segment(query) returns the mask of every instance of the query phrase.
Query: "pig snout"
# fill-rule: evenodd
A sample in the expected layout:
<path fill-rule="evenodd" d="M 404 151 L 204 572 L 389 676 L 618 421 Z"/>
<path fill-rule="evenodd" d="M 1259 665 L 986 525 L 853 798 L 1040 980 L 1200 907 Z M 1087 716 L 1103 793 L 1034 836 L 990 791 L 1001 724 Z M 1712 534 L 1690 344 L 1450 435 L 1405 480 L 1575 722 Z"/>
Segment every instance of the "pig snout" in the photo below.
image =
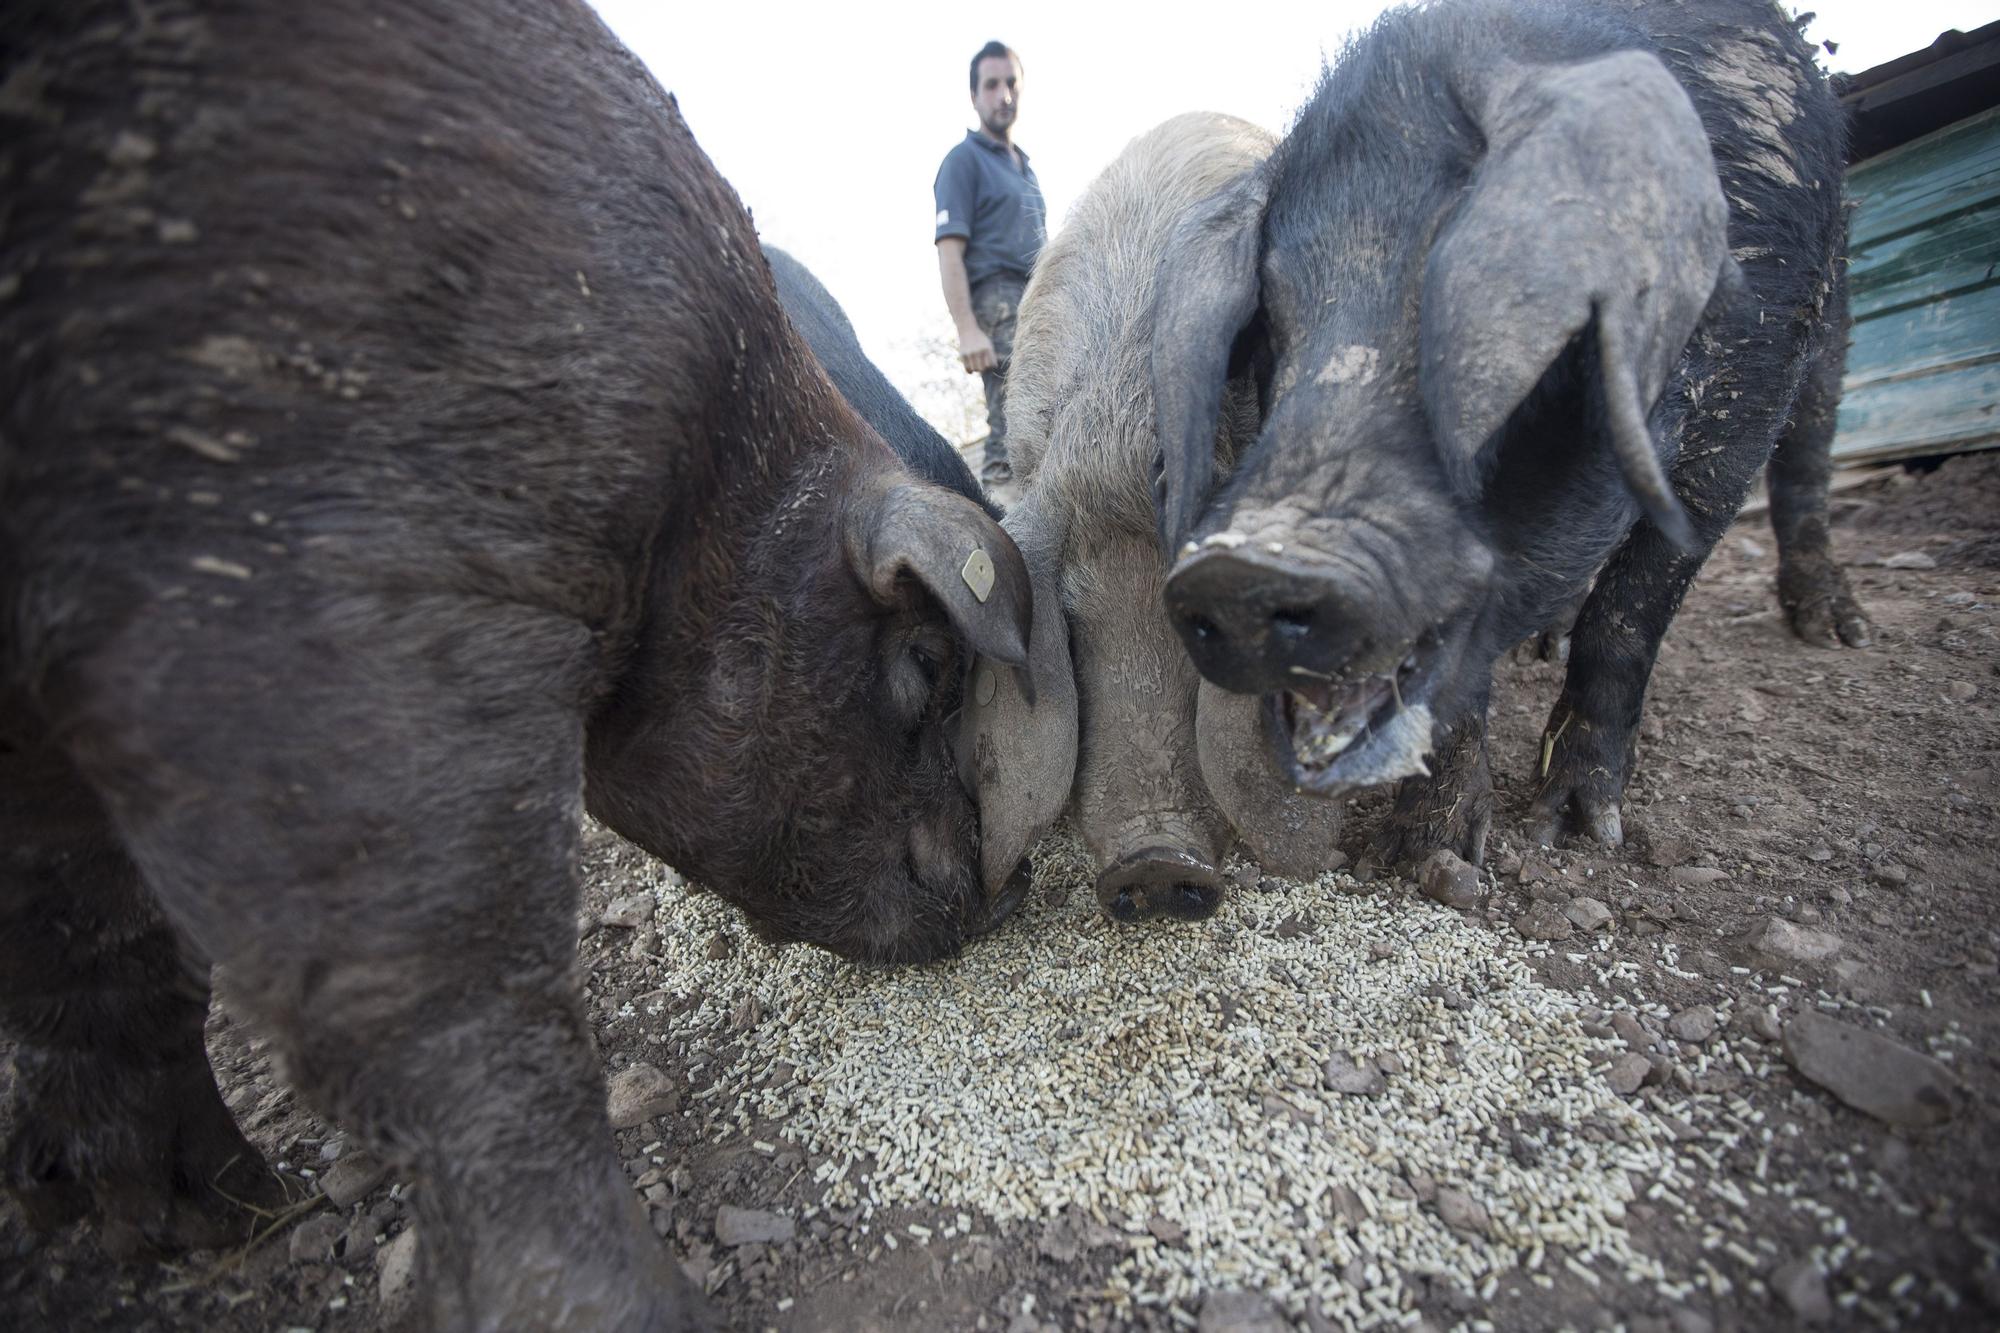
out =
<path fill-rule="evenodd" d="M 1379 649 L 1370 628 L 1373 618 L 1366 598 L 1329 571 L 1324 572 L 1260 552 L 1238 549 L 1199 552 L 1183 561 L 1170 576 L 1164 593 L 1168 615 L 1201 675 L 1225 689 L 1248 695 L 1290 688 L 1304 678 L 1330 678 Z"/>
<path fill-rule="evenodd" d="M 1100 873 L 1094 888 L 1103 911 L 1117 922 L 1133 922 L 1162 917 L 1196 920 L 1210 916 L 1220 904 L 1222 893 L 1219 873 L 1207 859 L 1184 847 L 1157 844 L 1146 846 L 1124 855 Z"/>

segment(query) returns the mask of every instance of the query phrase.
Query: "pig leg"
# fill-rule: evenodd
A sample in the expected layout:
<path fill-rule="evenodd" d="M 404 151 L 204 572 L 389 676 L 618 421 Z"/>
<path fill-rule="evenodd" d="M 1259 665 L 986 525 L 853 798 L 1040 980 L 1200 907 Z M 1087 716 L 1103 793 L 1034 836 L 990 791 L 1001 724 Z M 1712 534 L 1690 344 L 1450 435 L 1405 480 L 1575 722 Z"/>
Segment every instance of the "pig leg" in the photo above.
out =
<path fill-rule="evenodd" d="M 1698 470 L 1675 479 L 1696 528 L 1693 553 L 1681 553 L 1649 521 L 1638 522 L 1601 572 L 1575 626 L 1564 688 L 1552 710 L 1537 759 L 1537 792 L 1531 806 L 1530 829 L 1535 842 L 1552 846 L 1566 828 L 1578 829 L 1609 848 L 1623 845 L 1622 796 L 1632 761 L 1646 690 L 1662 638 L 1707 554 L 1738 511 L 1763 453 L 1753 449 L 1711 451 L 1691 442 L 1685 454 L 1703 460 Z M 1740 428 L 1755 431 L 1756 422 L 1745 420 Z"/>
<path fill-rule="evenodd" d="M 272 1037 L 288 1078 L 303 1095 L 417 1179 L 419 1287 L 438 1328 L 680 1329 L 699 1322 L 698 1302 L 647 1226 L 613 1152 L 603 1076 L 578 994 L 575 959 L 583 707 L 599 667 L 588 628 L 551 612 L 442 595 L 351 593 L 324 615 L 293 616 L 302 594 L 279 591 L 236 632 L 219 616 L 192 635 L 179 624 L 146 623 L 87 666 L 85 677 L 116 684 L 74 710 L 72 752 L 99 788 L 164 911 L 229 975 L 231 998 Z"/>
<path fill-rule="evenodd" d="M 243 1242 L 285 1198 L 283 1187 L 239 1132 L 218 1093 L 202 1040 L 209 995 L 206 967 L 185 959 L 172 930 L 154 907 L 96 798 L 70 764 L 43 738 L 0 739 L 0 1026 L 17 1044 L 3 1179 L 31 1225 L 47 1229 L 95 1213 L 104 1250 L 120 1259 Z"/>
<path fill-rule="evenodd" d="M 1790 626 L 1798 637 L 1812 645 L 1866 647 L 1869 642 L 1869 623 L 1831 552 L 1827 517 L 1830 447 L 1835 428 L 1846 350 L 1846 289 L 1842 278 L 1831 295 L 1828 316 L 1832 334 L 1818 350 L 1790 422 L 1780 438 L 1767 475 L 1771 521 L 1779 553 L 1778 595 Z"/>
<path fill-rule="evenodd" d="M 1487 752 L 1487 712 L 1489 689 L 1481 689 L 1461 721 L 1453 727 L 1429 758 L 1430 774 L 1407 777 L 1398 785 L 1393 812 L 1380 837 L 1377 850 L 1388 864 L 1417 864 L 1437 850 L 1449 850 L 1474 865 L 1481 863 L 1491 822 L 1493 791 Z"/>

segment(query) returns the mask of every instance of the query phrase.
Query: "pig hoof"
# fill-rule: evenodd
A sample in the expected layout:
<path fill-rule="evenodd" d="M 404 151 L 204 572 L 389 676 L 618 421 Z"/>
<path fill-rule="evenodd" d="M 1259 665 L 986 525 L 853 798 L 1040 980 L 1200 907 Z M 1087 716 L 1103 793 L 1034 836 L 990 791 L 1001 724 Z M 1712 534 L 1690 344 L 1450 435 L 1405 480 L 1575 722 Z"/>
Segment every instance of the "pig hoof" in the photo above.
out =
<path fill-rule="evenodd" d="M 136 1087 L 114 1087 L 105 1095 L 83 1095 L 106 1085 L 87 1081 L 61 1093 L 17 1102 L 18 1127 L 5 1151 L 5 1182 L 31 1227 L 44 1231 L 96 1213 L 101 1219 L 98 1241 L 110 1259 L 126 1261 L 241 1243 L 289 1200 L 283 1182 L 266 1168 L 261 1156 L 242 1136 L 219 1099 L 204 1059 L 172 1062 Z"/>
<path fill-rule="evenodd" d="M 1842 646 L 1865 648 L 1871 644 L 1871 624 L 1852 594 L 1841 571 L 1829 565 L 1823 569 L 1804 573 L 1781 571 L 1779 582 L 1781 604 L 1794 635 L 1807 643 L 1830 648 Z"/>

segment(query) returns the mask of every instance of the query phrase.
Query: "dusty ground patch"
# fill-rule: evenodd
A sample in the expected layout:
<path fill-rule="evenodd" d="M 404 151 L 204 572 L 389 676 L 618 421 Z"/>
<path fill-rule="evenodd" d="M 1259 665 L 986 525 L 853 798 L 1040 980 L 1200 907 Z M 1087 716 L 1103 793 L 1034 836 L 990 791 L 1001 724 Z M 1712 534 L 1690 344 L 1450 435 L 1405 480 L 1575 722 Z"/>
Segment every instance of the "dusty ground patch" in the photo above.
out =
<path fill-rule="evenodd" d="M 1226 911 L 1202 926 L 1113 929 L 1053 863 L 1023 916 L 954 965 L 889 975 L 754 943 L 731 912 L 675 886 L 662 867 L 606 833 L 590 839 L 582 958 L 609 1068 L 658 1067 L 674 1087 L 618 1144 L 657 1227 L 742 1328 L 1259 1328 L 1275 1323 L 1665 1329 L 1786 1327 L 1824 1303 L 1828 1327 L 1991 1328 L 2000 1317 L 1996 882 L 2000 853 L 2000 458 L 1985 456 L 1838 497 L 1837 545 L 1880 632 L 1866 653 L 1808 650 L 1789 640 L 1776 611 L 1768 529 L 1740 522 L 1719 548 L 1670 635 L 1649 701 L 1625 853 L 1519 845 L 1527 773 L 1558 675 L 1546 664 L 1508 664 L 1496 695 L 1494 757 L 1504 785 L 1479 906 L 1452 913 L 1367 861 L 1379 796 L 1353 809 L 1344 871 L 1305 886 L 1234 875 Z M 380 1181 L 274 1080 L 254 1045 L 219 1013 L 211 1029 L 223 1090 L 259 1145 L 304 1181 L 332 1173 L 346 1205 L 323 1204 L 248 1252 L 130 1270 L 107 1264 L 81 1232 L 31 1240 L 10 1207 L 0 1213 L 0 1323 L 9 1327 L 370 1329 L 388 1325 L 379 1269 L 407 1222 L 406 1182 Z M 1934 1128 L 1892 1128 L 1799 1077 L 1776 1035 L 1806 1009 L 1936 1058 L 1963 1084 L 1951 1118 Z M 1832 937 L 1817 961 L 1769 952 L 1803 930 Z"/>

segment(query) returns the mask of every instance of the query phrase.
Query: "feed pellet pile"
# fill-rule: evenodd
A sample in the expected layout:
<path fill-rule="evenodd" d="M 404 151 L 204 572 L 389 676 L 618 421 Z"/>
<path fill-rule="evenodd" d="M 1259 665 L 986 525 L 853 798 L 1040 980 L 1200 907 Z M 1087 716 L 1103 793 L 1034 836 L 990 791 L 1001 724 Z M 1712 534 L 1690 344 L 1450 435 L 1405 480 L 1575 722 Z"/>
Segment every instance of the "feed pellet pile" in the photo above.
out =
<path fill-rule="evenodd" d="M 1715 1154 L 1769 1144 L 1761 1115 L 1739 1099 L 1672 1088 L 1614 1091 L 1619 1015 L 1650 1005 L 1606 959 L 1599 990 L 1560 991 L 1535 981 L 1529 952 L 1556 947 L 1494 933 L 1406 890 L 1362 889 L 1344 874 L 1233 889 L 1216 917 L 1203 923 L 1119 928 L 1099 915 L 1081 847 L 1061 833 L 1038 848 L 1032 900 L 996 934 L 949 963 L 899 971 L 855 967 L 808 947 L 713 950 L 710 942 L 740 921 L 719 899 L 666 879 L 656 887 L 659 948 L 672 989 L 636 1000 L 615 1023 L 684 1050 L 696 1089 L 690 1111 L 711 1143 L 773 1132 L 810 1153 L 828 1208 L 852 1209 L 898 1244 L 888 1216 L 901 1205 L 944 1212 L 946 1239 L 983 1217 L 999 1223 L 1069 1214 L 1125 1233 L 1125 1255 L 1100 1297 L 1105 1306 L 1189 1308 L 1207 1291 L 1253 1288 L 1297 1316 L 1309 1306 L 1358 1328 L 1416 1322 L 1404 1274 L 1425 1274 L 1489 1298 L 1499 1280 L 1653 1283 L 1665 1296 L 1725 1295 L 1772 1259 L 1740 1218 L 1746 1196 L 1714 1171 Z M 1692 1234 L 1679 1268 L 1636 1245 L 1625 1224 L 1627 1205 L 1642 1196 Z M 1803 1197 L 1828 1243 L 1818 1260 L 1837 1270 L 1841 1219 Z M 901 1244 L 928 1243 L 929 1227 L 902 1228 Z M 1701 1059 L 1742 1060 L 1719 1040 Z M 1782 1197 L 1788 1187 L 1751 1178 L 1750 1189 Z"/>

